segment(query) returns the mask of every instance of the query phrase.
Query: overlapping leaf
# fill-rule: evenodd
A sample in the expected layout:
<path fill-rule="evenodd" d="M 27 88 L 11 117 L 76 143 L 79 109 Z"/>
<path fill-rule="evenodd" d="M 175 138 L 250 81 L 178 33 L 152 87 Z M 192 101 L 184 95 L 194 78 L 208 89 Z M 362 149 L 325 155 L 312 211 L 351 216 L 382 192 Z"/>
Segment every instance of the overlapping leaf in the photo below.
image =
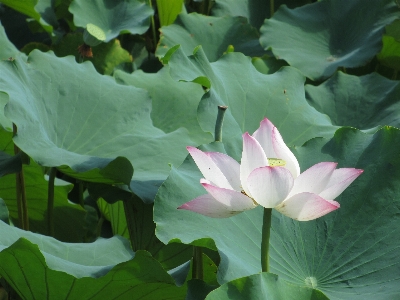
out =
<path fill-rule="evenodd" d="M 265 19 L 271 17 L 271 9 L 276 10 L 279 6 L 284 4 L 291 8 L 305 4 L 310 2 L 306 0 L 278 0 L 274 1 L 252 0 L 230 1 L 232 0 L 216 0 L 212 10 L 213 15 L 218 16 L 223 16 L 227 15 L 234 16 L 242 16 L 248 19 L 250 24 L 256 28 L 260 28 Z"/>
<path fill-rule="evenodd" d="M 213 141 L 211 135 L 205 132 L 201 129 L 197 119 L 197 108 L 201 98 L 204 94 L 203 89 L 197 84 L 186 82 L 178 82 L 172 79 L 169 73 L 169 68 L 165 67 L 156 74 L 148 74 L 139 70 L 131 74 L 119 71 L 114 76 L 118 82 L 133 86 L 147 90 L 152 99 L 152 108 L 151 115 L 154 126 L 161 129 L 168 134 L 182 127 L 191 129 L 190 131 L 192 139 L 201 144 Z"/>
<path fill-rule="evenodd" d="M 329 299 L 320 292 L 309 287 L 303 287 L 290 284 L 281 279 L 276 275 L 269 273 L 262 273 L 234 280 L 223 285 L 219 288 L 209 294 L 206 298 L 207 300 L 232 299 L 246 299 L 250 300 L 263 299 L 274 299 L 297 300 L 327 300 Z"/>
<path fill-rule="evenodd" d="M 330 119 L 333 125 L 342 126 L 349 126 L 365 130 L 374 129 L 381 125 L 388 125 L 400 128 L 400 104 L 398 100 L 400 96 L 400 89 L 399 82 L 388 79 L 375 73 L 363 76 L 353 76 L 339 72 L 319 86 L 305 85 L 306 97 L 309 103 L 320 112 L 327 115 Z"/>
<path fill-rule="evenodd" d="M 318 136 L 331 137 L 337 127 L 332 125 L 326 116 L 318 112 L 307 103 L 304 96 L 304 78 L 296 69 L 288 67 L 282 69 L 278 72 L 270 75 L 264 75 L 257 71 L 251 63 L 249 58 L 239 53 L 228 53 L 216 62 L 210 64 L 201 48 L 197 48 L 192 56 L 187 57 L 179 47 L 172 55 L 168 63 L 171 69 L 171 75 L 176 80 L 180 80 L 200 82 L 211 89 L 203 96 L 198 109 L 198 116 L 200 124 L 205 131 L 214 132 L 218 105 L 224 105 L 228 106 L 224 121 L 223 134 L 226 146 L 237 150 L 241 145 L 241 134 L 248 130 L 252 132 L 259 127 L 259 123 L 264 117 L 268 117 L 278 127 L 286 141 L 290 145 L 301 145 L 309 139 Z M 239 157 L 241 152 L 237 152 L 234 157 Z"/>
<path fill-rule="evenodd" d="M 259 32 L 249 24 L 245 18 L 241 17 L 210 17 L 194 13 L 190 14 L 182 14 L 179 15 L 174 24 L 161 28 L 161 35 L 156 54 L 159 56 L 164 56 L 170 48 L 178 44 L 181 45 L 183 51 L 186 55 L 190 55 L 195 47 L 201 45 L 208 58 L 212 62 L 218 60 L 227 49 L 229 45 L 233 45 L 235 52 L 240 52 L 250 56 L 262 56 L 265 52 L 259 43 Z"/>
<path fill-rule="evenodd" d="M 376 299 L 389 299 L 397 294 L 399 277 L 392 276 L 398 272 L 399 259 L 397 253 L 400 242 L 395 238 L 400 232 L 399 212 L 400 204 L 397 196 L 400 192 L 400 162 L 397 149 L 400 145 L 400 130 L 393 128 L 385 127 L 373 135 L 349 128 L 339 129 L 332 140 L 320 138 L 314 139 L 302 147 L 298 147 L 296 154 L 303 170 L 320 161 L 337 161 L 340 167 L 353 167 L 365 169 L 364 174 L 336 200 L 342 205 L 340 209 L 322 218 L 307 222 L 298 222 L 281 215 L 274 211 L 271 236 L 271 272 L 296 285 L 306 285 L 324 292 L 328 297 L 344 299 L 365 299 L 365 295 L 370 295 Z M 222 258 L 218 273 L 219 282 L 223 283 L 238 278 L 260 272 L 260 250 L 262 219 L 262 211 L 260 207 L 227 219 L 213 219 L 188 211 L 177 210 L 178 206 L 198 196 L 206 193 L 198 182 L 202 176 L 193 161 L 189 158 L 178 169 L 174 169 L 160 189 L 155 202 L 155 221 L 157 225 L 157 236 L 164 242 L 177 238 L 186 244 L 204 238 L 213 238 Z M 213 143 L 205 150 L 224 152 L 223 143 Z"/>
<path fill-rule="evenodd" d="M 10 42 L 5 32 L 4 27 L 3 27 L 0 22 L 0 42 L 2 46 L 0 49 L 0 59 L 4 60 L 9 58 L 11 57 L 15 57 L 19 52 L 17 48 Z"/>
<path fill-rule="evenodd" d="M 186 155 L 185 146 L 196 144 L 190 138 L 186 129 L 181 128 L 167 134 L 153 126 L 150 116 L 151 110 L 151 100 L 146 91 L 129 86 L 118 85 L 112 78 L 99 75 L 90 63 L 76 64 L 73 57 L 57 58 L 53 54 L 34 51 L 30 55 L 28 64 L 16 59 L 16 65 L 6 60 L 1 67 L 4 75 L 0 80 L 0 90 L 8 93 L 9 101 L 6 107 L 6 116 L 18 126 L 18 135 L 15 139 L 15 143 L 41 165 L 57 167 L 64 172 L 81 179 L 96 182 L 117 182 L 130 183 L 133 188 L 142 198 L 153 199 L 158 183 L 167 177 L 170 163 L 179 165 Z M 132 171 L 131 162 L 135 167 L 134 181 L 131 183 Z"/>
<path fill-rule="evenodd" d="M 134 34 L 142 34 L 149 28 L 150 22 L 150 18 L 153 14 L 153 11 L 146 2 L 135 0 L 95 0 L 91 1 L 81 0 L 74 0 L 68 9 L 74 16 L 74 24 L 85 29 L 87 24 L 93 24 L 102 29 L 106 37 L 104 42 L 107 42 L 116 37 L 122 32 L 128 32 Z"/>
<path fill-rule="evenodd" d="M 381 37 L 385 26 L 400 16 L 398 8 L 393 0 L 371 0 L 367 1 L 359 0 L 352 1 L 342 0 L 321 1 L 291 10 L 283 6 L 274 14 L 273 18 L 266 20 L 261 29 L 261 36 L 260 41 L 265 49 L 271 48 L 276 56 L 287 61 L 290 65 L 296 67 L 309 78 L 314 79 L 326 78 L 334 73 L 338 67 L 357 67 L 364 64 L 374 56 L 381 48 Z"/>
<path fill-rule="evenodd" d="M 103 43 L 95 47 L 94 46 L 92 50 L 93 58 L 85 58 L 85 60 L 91 61 L 99 73 L 109 75 L 113 73 L 115 67 L 123 63 L 132 62 L 129 52 L 122 48 L 120 42 L 116 39 L 107 43 Z M 52 49 L 56 55 L 62 57 L 70 55 L 74 55 L 76 57 L 76 61 L 81 61 L 82 57 L 78 51 L 78 47 L 83 44 L 83 38 L 81 33 L 77 33 L 75 34 L 68 34 L 63 37 L 59 44 L 55 45 Z"/>
<path fill-rule="evenodd" d="M 185 291 L 176 287 L 173 278 L 164 271 L 159 263 L 144 251 L 137 252 L 134 258 L 127 241 L 119 237 L 114 237 L 108 240 L 102 239 L 90 244 L 64 244 L 52 239 L 10 227 L 4 223 L 0 222 L 1 231 L 7 233 L 1 235 L 0 240 L 0 274 L 18 293 L 23 299 L 52 299 L 56 298 L 87 299 L 132 299 L 132 297 L 144 299 L 182 299 Z"/>
<path fill-rule="evenodd" d="M 53 27 L 58 25 L 56 17 L 54 11 L 54 1 L 48 0 L 24 0 L 20 1 L 6 0 L 2 0 L 1 2 L 17 11 L 18 11 L 32 18 L 36 21 L 40 23 L 47 32 L 53 32 Z"/>
<path fill-rule="evenodd" d="M 54 212 L 53 210 L 55 229 L 55 237 L 60 240 L 68 242 L 81 242 L 85 235 L 85 231 L 83 230 L 84 220 L 86 212 L 81 206 L 68 202 L 67 196 L 72 187 L 71 184 L 65 185 L 56 186 L 54 192 Z M 29 165 L 23 165 L 25 182 L 25 190 L 27 197 L 28 214 L 31 231 L 44 234 L 48 234 L 47 215 L 48 182 L 45 180 L 42 168 L 32 161 Z M 19 224 L 18 215 L 16 195 L 16 186 L 15 175 L 11 174 L 4 177 L 0 178 L 0 198 L 3 198 L 8 208 L 12 220 L 15 224 Z M 14 149 L 14 145 L 12 141 L 12 133 L 0 129 L 0 150 L 9 155 L 13 154 Z M 22 160 L 20 151 L 19 155 L 8 157 L 18 169 L 20 171 Z M 14 167 L 13 171 L 18 171 Z"/>

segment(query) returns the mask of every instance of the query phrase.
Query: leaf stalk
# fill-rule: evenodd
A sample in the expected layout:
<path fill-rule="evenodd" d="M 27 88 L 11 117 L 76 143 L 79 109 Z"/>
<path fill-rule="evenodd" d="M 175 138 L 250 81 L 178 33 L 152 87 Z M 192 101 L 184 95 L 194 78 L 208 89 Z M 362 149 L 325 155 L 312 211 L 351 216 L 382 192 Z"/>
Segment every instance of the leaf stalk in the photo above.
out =
<path fill-rule="evenodd" d="M 51 167 L 50 169 L 48 183 L 48 194 L 47 213 L 48 233 L 48 235 L 54 237 L 54 186 L 55 178 L 57 170 L 55 167 Z"/>
<path fill-rule="evenodd" d="M 25 230 L 29 230 L 29 222 L 27 202 L 26 195 L 25 181 L 24 178 L 23 165 L 22 168 L 20 172 L 16 173 L 16 196 L 18 215 L 19 220 L 20 224 L 20 228 Z M 14 154 L 16 155 L 20 152 L 21 152 L 20 148 L 14 143 Z M 17 128 L 15 124 L 13 122 L 13 136 L 15 137 L 17 134 Z"/>
<path fill-rule="evenodd" d="M 215 128 L 215 141 L 217 141 L 222 142 L 222 128 L 224 117 L 225 112 L 228 107 L 226 106 L 218 106 L 218 113 Z"/>

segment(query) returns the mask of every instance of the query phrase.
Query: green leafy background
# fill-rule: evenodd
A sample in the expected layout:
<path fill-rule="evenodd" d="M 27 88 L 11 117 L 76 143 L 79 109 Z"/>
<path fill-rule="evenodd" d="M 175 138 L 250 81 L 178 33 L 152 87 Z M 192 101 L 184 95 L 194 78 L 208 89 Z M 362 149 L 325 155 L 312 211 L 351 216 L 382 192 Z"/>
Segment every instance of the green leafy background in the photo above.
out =
<path fill-rule="evenodd" d="M 258 0 L 174 1 L 169 7 L 165 1 L 108 1 L 60 0 L 17 1 L 0 0 L 0 213 L 0 285 L 8 291 L 11 298 L 44 299 L 254 299 L 399 299 L 399 217 L 400 173 L 399 90 L 398 85 L 400 26 L 398 1 L 384 0 L 262 1 Z M 202 176 L 185 148 L 190 145 L 205 150 L 226 153 L 240 161 L 242 147 L 241 135 L 245 132 L 253 133 L 265 116 L 275 124 L 299 161 L 302 171 L 321 161 L 337 161 L 340 167 L 364 168 L 364 172 L 338 199 L 341 209 L 314 221 L 298 222 L 273 212 L 270 250 L 271 273 L 261 273 L 260 248 L 263 209 L 259 207 L 227 219 L 212 219 L 187 211 L 177 210 L 178 206 L 206 192 L 198 182 Z M 20 230 L 17 207 L 15 174 L 22 171 L 25 177 L 30 232 Z M 54 219 L 55 237 L 49 237 L 47 203 L 48 167 L 56 167 L 58 180 L 55 189 Z M 105 32 L 106 40 L 96 47 L 84 48 L 83 31 L 90 22 Z M 228 106 L 224 121 L 222 142 L 213 142 L 218 105 Z M 203 279 L 193 275 L 193 246 L 203 250 Z M 23 151 L 16 155 L 15 145 Z"/>

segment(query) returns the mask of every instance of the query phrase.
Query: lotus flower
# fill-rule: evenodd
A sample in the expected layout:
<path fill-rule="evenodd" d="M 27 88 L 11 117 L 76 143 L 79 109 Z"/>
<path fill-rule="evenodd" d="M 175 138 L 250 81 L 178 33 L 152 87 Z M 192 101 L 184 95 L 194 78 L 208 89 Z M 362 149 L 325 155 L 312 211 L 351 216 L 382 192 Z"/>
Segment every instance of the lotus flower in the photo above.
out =
<path fill-rule="evenodd" d="M 334 201 L 364 170 L 349 168 L 336 169 L 337 163 L 331 162 L 322 162 L 315 165 L 300 174 L 300 168 L 297 159 L 284 142 L 278 130 L 266 117 L 252 136 L 247 133 L 243 134 L 243 148 L 241 164 L 226 154 L 215 152 L 204 152 L 193 147 L 186 147 L 204 177 L 200 182 L 208 193 L 198 197 L 180 206 L 179 209 L 185 209 L 211 217 L 224 218 L 232 216 L 260 205 L 266 208 L 274 208 L 288 217 L 301 221 L 313 220 L 339 208 L 340 204 Z"/>

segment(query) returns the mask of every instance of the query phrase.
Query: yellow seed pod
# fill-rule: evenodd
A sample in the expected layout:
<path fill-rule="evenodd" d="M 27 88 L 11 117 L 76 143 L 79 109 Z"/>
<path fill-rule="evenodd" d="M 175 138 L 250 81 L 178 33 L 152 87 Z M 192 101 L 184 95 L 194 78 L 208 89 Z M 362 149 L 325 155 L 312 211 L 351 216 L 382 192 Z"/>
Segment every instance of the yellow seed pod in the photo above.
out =
<path fill-rule="evenodd" d="M 268 158 L 268 160 L 269 166 L 273 167 L 280 166 L 285 166 L 286 164 L 286 162 L 284 160 L 275 158 Z"/>

